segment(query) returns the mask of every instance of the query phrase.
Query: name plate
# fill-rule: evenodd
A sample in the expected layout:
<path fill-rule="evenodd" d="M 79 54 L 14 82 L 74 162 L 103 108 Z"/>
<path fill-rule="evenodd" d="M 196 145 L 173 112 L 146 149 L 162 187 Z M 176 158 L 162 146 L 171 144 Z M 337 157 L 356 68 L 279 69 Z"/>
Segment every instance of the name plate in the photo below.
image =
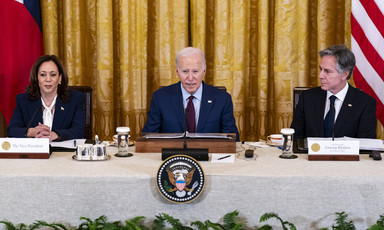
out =
<path fill-rule="evenodd" d="M 0 138 L 0 158 L 28 158 L 41 159 L 45 159 L 49 158 L 50 154 L 49 139 L 47 138 Z"/>
<path fill-rule="evenodd" d="M 359 141 L 353 140 L 338 140 L 324 139 L 308 138 L 308 160 L 325 160 L 348 161 L 354 161 L 359 160 Z"/>

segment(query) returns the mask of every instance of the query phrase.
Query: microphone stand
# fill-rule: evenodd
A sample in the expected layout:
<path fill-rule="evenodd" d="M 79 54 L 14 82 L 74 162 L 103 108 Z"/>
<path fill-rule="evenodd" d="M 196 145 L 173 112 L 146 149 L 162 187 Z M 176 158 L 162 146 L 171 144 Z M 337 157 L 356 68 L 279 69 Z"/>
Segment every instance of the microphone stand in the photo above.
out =
<path fill-rule="evenodd" d="M 183 148 L 186 149 L 187 149 L 187 145 L 186 136 L 187 131 L 185 131 L 184 134 L 184 141 Z"/>
<path fill-rule="evenodd" d="M 163 148 L 162 151 L 162 160 L 165 160 L 170 157 L 174 155 L 186 155 L 194 158 L 199 161 L 208 161 L 209 159 L 208 148 L 188 148 L 187 145 L 187 131 L 184 131 L 184 139 L 183 148 Z"/>
<path fill-rule="evenodd" d="M 36 108 L 28 124 L 24 133 L 24 136 L 27 137 L 28 130 L 31 126 L 31 124 L 36 115 L 39 108 L 39 106 L 37 107 Z"/>

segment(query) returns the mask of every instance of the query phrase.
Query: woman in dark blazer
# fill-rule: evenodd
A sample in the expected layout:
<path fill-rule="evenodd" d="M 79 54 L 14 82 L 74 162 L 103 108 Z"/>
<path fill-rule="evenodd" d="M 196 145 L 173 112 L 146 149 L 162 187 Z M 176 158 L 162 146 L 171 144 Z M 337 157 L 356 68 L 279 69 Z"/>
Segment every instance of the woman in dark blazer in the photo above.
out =
<path fill-rule="evenodd" d="M 85 97 L 83 93 L 76 91 L 67 91 L 68 81 L 68 77 L 62 64 L 56 55 L 46 55 L 38 58 L 31 69 L 30 76 L 30 84 L 26 89 L 26 93 L 17 95 L 16 100 L 16 106 L 7 130 L 8 137 L 21 137 L 48 138 L 52 141 L 59 141 L 79 138 L 83 138 L 85 127 L 85 110 L 84 105 Z"/>

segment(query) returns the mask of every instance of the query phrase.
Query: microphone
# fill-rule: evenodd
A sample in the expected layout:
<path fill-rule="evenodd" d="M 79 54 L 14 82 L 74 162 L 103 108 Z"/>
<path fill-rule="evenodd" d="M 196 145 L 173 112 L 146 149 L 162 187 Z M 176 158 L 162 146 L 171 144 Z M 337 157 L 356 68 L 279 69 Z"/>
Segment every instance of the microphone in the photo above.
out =
<path fill-rule="evenodd" d="M 28 124 L 24 133 L 24 136 L 27 137 L 28 130 L 31 126 L 32 122 L 35 117 L 40 106 L 36 107 L 36 108 Z"/>
<path fill-rule="evenodd" d="M 200 161 L 208 161 L 209 159 L 208 148 L 187 148 L 187 131 L 184 131 L 184 139 L 183 148 L 163 148 L 162 151 L 162 159 L 163 161 L 170 157 L 174 155 L 186 155 L 192 157 L 197 160 Z"/>
<path fill-rule="evenodd" d="M 187 145 L 186 136 L 187 131 L 185 131 L 184 134 L 184 146 L 183 144 L 184 149 L 187 149 Z"/>

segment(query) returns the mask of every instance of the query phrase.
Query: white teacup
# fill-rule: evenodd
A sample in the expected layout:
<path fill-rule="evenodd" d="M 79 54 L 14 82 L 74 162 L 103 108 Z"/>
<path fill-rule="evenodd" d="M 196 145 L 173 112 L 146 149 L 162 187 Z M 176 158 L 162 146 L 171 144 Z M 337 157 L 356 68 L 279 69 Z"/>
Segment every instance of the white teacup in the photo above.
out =
<path fill-rule="evenodd" d="M 272 134 L 267 137 L 267 141 L 271 144 L 277 145 L 281 145 L 282 143 L 282 135 L 280 134 Z"/>
<path fill-rule="evenodd" d="M 118 142 L 118 136 L 116 133 L 113 137 L 113 141 L 116 146 Z"/>

